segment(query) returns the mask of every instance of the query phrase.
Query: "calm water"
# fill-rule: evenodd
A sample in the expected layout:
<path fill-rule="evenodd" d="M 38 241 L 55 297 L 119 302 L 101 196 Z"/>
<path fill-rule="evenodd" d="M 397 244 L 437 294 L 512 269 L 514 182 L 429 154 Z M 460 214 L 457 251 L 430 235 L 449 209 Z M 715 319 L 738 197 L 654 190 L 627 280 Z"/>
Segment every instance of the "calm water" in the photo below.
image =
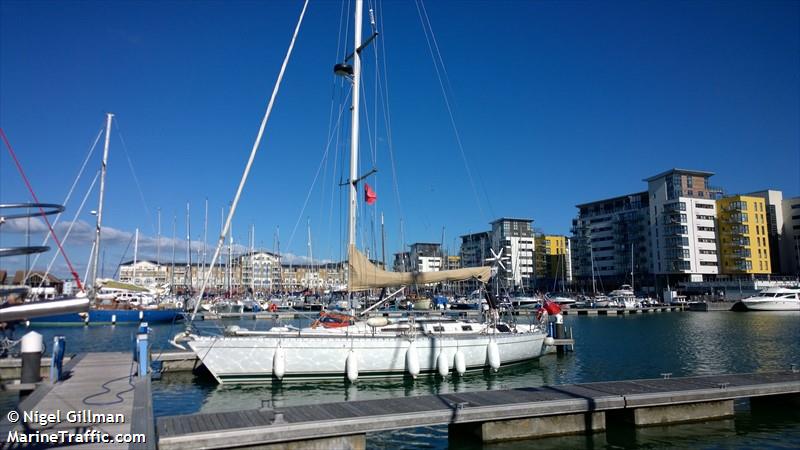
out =
<path fill-rule="evenodd" d="M 430 377 L 417 380 L 368 380 L 351 387 L 340 381 L 269 386 L 220 386 L 208 375 L 187 373 L 167 374 L 153 385 L 155 416 L 258 408 L 268 400 L 275 406 L 407 396 L 542 385 L 658 377 L 666 371 L 678 376 L 783 370 L 800 363 L 800 313 L 735 313 L 727 312 L 693 312 L 601 317 L 567 316 L 564 323 L 573 330 L 576 341 L 575 352 L 564 356 L 548 355 L 535 362 L 502 368 L 498 374 L 470 373 L 462 379 L 443 381 Z M 489 449 L 558 448 L 800 448 L 800 410 L 797 405 L 759 410 L 742 401 L 736 404 L 736 415 L 734 419 L 687 425 L 611 430 L 589 436 L 560 437 L 482 446 L 474 443 L 448 440 L 447 427 L 431 427 L 370 434 L 367 442 L 370 448 L 485 448 Z M 130 349 L 135 330 L 135 326 L 97 327 L 36 328 L 49 343 L 56 334 L 67 336 L 67 351 L 120 351 Z M 153 354 L 170 349 L 166 340 L 182 329 L 180 325 L 158 325 L 152 330 Z M 272 325 L 268 321 L 227 322 L 258 330 Z M 10 400 L 7 396 L 0 406 L 7 406 Z"/>

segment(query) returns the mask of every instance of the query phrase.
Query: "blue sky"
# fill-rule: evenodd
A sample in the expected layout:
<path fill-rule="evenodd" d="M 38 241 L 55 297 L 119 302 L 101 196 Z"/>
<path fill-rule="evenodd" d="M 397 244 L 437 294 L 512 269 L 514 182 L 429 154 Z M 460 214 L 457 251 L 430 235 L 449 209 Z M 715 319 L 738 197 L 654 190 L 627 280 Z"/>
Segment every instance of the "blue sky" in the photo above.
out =
<path fill-rule="evenodd" d="M 363 208 L 359 244 L 374 247 L 371 224 L 375 213 L 385 213 L 388 252 L 397 252 L 403 242 L 440 242 L 443 228 L 447 245 L 454 248 L 458 235 L 489 229 L 488 222 L 500 216 L 527 217 L 547 233 L 568 234 L 576 204 L 646 189 L 642 178 L 676 167 L 716 172 L 711 182 L 734 194 L 769 188 L 783 190 L 786 197 L 800 194 L 800 4 L 791 1 L 645 2 L 427 1 L 424 5 L 447 73 L 445 83 L 461 147 L 456 139 L 415 2 L 395 0 L 376 5 L 380 19 L 379 59 L 386 62 L 391 134 L 374 108 L 375 60 L 370 47 L 365 58 L 365 102 L 371 133 L 363 132 L 362 173 L 372 168 L 368 139 L 376 143 L 378 173 L 367 181 L 378 191 L 378 204 Z M 219 230 L 220 210 L 232 199 L 301 8 L 301 1 L 155 2 L 18 2 L 0 2 L 0 121 L 42 201 L 62 202 L 108 111 L 114 112 L 104 224 L 109 227 L 106 269 L 109 276 L 137 227 L 142 231 L 142 256 L 155 255 L 156 209 L 161 208 L 163 234 L 171 237 L 173 215 L 177 216 L 179 238 L 185 237 L 185 202 L 191 202 L 192 239 L 202 240 L 204 199 L 209 198 L 209 242 Z M 338 186 L 345 151 L 335 138 L 324 160 L 331 113 L 343 95 L 330 70 L 345 50 L 339 50 L 341 2 L 311 2 L 252 173 L 233 224 L 235 239 L 244 244 L 250 224 L 256 224 L 256 244 L 272 250 L 276 227 L 280 228 L 281 251 L 307 256 L 307 222 L 311 223 L 314 258 L 338 259 L 344 234 L 344 202 Z M 30 200 L 4 146 L 0 155 L 0 203 Z M 68 207 L 64 222 L 73 216 L 99 165 L 99 146 Z M 67 247 L 80 268 L 88 257 L 91 227 L 85 224 Z M 0 247 L 21 240 L 20 225 L 0 230 Z M 91 224 L 97 196 L 94 192 L 79 219 Z M 2 261 L 9 269 L 23 259 Z M 141 187 L 141 196 L 128 157 Z"/>

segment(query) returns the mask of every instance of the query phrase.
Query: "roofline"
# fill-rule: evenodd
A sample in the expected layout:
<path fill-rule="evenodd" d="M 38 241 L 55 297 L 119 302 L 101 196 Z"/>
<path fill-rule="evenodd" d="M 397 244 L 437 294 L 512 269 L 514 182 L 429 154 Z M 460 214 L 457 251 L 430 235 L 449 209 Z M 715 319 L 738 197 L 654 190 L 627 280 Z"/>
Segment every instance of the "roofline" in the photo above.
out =
<path fill-rule="evenodd" d="M 654 180 L 676 172 L 684 174 L 704 176 L 713 176 L 715 173 L 711 172 L 696 170 L 676 168 L 671 169 L 666 171 L 650 177 L 643 180 L 644 181 L 649 182 Z"/>
<path fill-rule="evenodd" d="M 507 220 L 516 221 L 530 222 L 531 223 L 535 221 L 533 219 L 523 218 L 505 217 L 501 217 L 489 223 L 491 224 L 495 224 L 495 223 Z"/>
<path fill-rule="evenodd" d="M 481 231 L 483 232 L 469 233 L 471 234 L 460 235 L 460 236 L 462 239 L 468 237 L 483 235 L 489 235 L 490 233 L 490 231 Z"/>
<path fill-rule="evenodd" d="M 598 203 L 602 203 L 614 200 L 621 199 L 633 196 L 640 195 L 644 194 L 645 196 L 649 196 L 649 191 L 642 191 L 634 193 L 626 194 L 595 201 L 588 202 L 576 205 L 577 208 L 579 208 L 587 206 Z"/>

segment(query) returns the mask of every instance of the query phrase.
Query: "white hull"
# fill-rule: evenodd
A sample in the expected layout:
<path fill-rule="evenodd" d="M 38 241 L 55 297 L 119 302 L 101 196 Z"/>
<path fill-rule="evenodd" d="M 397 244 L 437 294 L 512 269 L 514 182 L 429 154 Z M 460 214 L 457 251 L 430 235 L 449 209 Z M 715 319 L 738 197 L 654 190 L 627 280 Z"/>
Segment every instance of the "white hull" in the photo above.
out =
<path fill-rule="evenodd" d="M 743 299 L 742 302 L 749 310 L 762 311 L 800 311 L 800 301 L 794 300 L 784 300 L 772 298 L 766 299 L 750 298 L 752 299 Z"/>
<path fill-rule="evenodd" d="M 762 311 L 800 311 L 800 289 L 796 288 L 785 288 L 780 287 L 776 288 L 769 288 L 762 291 L 758 294 L 741 300 L 742 304 L 749 310 Z"/>
<path fill-rule="evenodd" d="M 282 349 L 285 360 L 283 380 L 292 379 L 300 380 L 330 378 L 346 379 L 347 375 L 346 365 L 351 349 L 357 360 L 358 377 L 371 377 L 402 376 L 408 372 L 407 353 L 413 341 L 420 373 L 436 372 L 439 353 L 444 352 L 449 373 L 455 373 L 456 352 L 462 352 L 467 370 L 490 367 L 488 349 L 491 340 L 496 341 L 501 364 L 509 364 L 537 358 L 543 353 L 545 334 L 537 329 L 530 330 L 518 326 L 519 333 L 452 335 L 418 335 L 412 340 L 410 336 L 349 335 L 332 333 L 328 331 L 307 331 L 256 336 L 199 337 L 188 344 L 220 383 L 264 383 L 273 381 L 274 356 L 279 345 Z"/>
<path fill-rule="evenodd" d="M 85 297 L 81 298 L 73 298 L 33 302 L 10 306 L 0 309 L 0 322 L 23 320 L 27 320 L 35 318 L 56 315 L 85 312 L 89 310 L 89 299 Z"/>

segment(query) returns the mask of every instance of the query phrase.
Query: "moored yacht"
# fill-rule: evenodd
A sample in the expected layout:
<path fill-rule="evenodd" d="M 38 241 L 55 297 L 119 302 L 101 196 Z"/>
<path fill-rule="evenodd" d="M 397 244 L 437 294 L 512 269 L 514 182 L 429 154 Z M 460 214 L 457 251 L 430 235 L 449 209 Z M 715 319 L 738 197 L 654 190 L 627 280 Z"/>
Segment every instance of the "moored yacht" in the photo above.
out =
<path fill-rule="evenodd" d="M 766 289 L 753 296 L 741 300 L 742 305 L 748 310 L 763 311 L 800 311 L 800 288 L 775 287 Z"/>

